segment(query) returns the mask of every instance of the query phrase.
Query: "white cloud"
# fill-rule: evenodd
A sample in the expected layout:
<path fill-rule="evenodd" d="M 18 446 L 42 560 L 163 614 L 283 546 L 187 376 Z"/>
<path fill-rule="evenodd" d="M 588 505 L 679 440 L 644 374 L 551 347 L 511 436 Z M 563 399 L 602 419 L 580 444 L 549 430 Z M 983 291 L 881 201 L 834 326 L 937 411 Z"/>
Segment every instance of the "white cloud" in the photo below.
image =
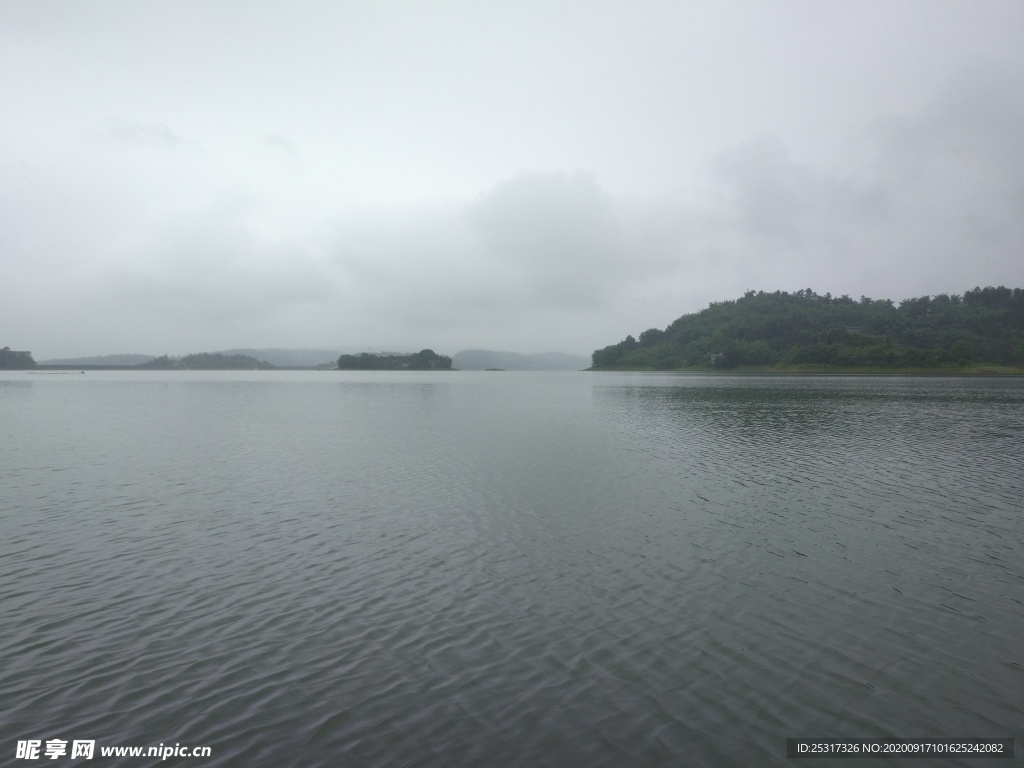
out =
<path fill-rule="evenodd" d="M 164 124 L 149 124 L 122 118 L 109 118 L 105 124 L 105 133 L 107 137 L 114 141 L 126 144 L 132 144 L 145 145 L 175 150 L 185 146 L 185 141 Z"/>
<path fill-rule="evenodd" d="M 43 3 L 0 6 L 2 93 L 0 129 L 0 323 L 9 344 L 44 357 L 124 351 L 183 352 L 230 346 L 380 345 L 587 351 L 749 289 L 798 289 L 892 297 L 963 290 L 977 284 L 1024 284 L 1020 257 L 1024 235 L 1024 56 L 1014 33 L 1024 19 L 1018 3 L 952 6 L 933 14 L 930 5 L 794 4 L 608 6 L 418 6 L 313 4 L 314 15 L 224 2 L 210 9 L 158 2 L 117 14 Z M 892 22 L 918 19 L 910 34 Z"/>

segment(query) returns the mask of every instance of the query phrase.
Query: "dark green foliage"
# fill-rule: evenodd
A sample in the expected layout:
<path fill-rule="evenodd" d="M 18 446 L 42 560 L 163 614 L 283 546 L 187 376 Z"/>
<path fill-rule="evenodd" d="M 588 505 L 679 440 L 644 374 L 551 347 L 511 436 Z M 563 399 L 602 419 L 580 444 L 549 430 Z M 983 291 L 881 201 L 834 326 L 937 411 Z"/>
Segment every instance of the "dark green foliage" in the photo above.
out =
<path fill-rule="evenodd" d="M 425 349 L 411 355 L 378 355 L 367 353 L 362 353 L 358 355 L 341 355 L 338 359 L 337 366 L 339 370 L 452 370 L 452 359 L 444 355 L 439 355 L 430 349 Z"/>
<path fill-rule="evenodd" d="M 1024 364 L 1024 290 L 986 287 L 955 295 L 926 296 L 902 301 L 898 307 L 889 299 L 820 296 L 809 289 L 793 292 L 748 292 L 738 300 L 715 303 L 698 313 L 682 316 L 662 331 L 651 329 L 641 333 L 639 341 L 628 335 L 624 341 L 593 352 L 593 368 L 649 368 L 660 369 L 784 365 L 825 365 L 845 367 L 921 368 L 982 363 L 1013 365 Z"/>
<path fill-rule="evenodd" d="M 171 358 L 165 355 L 137 366 L 142 369 L 173 370 L 266 370 L 275 368 L 271 364 L 245 355 L 213 353 L 201 353 L 187 355 L 181 358 Z"/>
<path fill-rule="evenodd" d="M 29 351 L 17 351 L 5 346 L 0 351 L 0 369 L 22 369 L 35 366 L 36 364 Z"/>

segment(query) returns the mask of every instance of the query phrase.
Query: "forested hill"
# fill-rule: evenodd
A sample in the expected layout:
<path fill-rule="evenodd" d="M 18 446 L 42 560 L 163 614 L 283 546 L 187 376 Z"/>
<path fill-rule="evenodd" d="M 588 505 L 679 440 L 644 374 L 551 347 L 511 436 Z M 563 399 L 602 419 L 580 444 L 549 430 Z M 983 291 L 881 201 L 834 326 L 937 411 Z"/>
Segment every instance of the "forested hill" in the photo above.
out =
<path fill-rule="evenodd" d="M 680 317 L 663 330 L 653 328 L 592 353 L 593 369 L 664 369 L 753 366 L 832 366 L 846 368 L 946 368 L 981 363 L 1015 366 L 1024 366 L 1024 289 L 975 288 L 961 295 L 926 296 L 904 300 L 897 306 L 893 301 L 819 295 L 808 289 L 793 292 L 749 292 L 737 300 L 714 303 L 702 311 Z"/>

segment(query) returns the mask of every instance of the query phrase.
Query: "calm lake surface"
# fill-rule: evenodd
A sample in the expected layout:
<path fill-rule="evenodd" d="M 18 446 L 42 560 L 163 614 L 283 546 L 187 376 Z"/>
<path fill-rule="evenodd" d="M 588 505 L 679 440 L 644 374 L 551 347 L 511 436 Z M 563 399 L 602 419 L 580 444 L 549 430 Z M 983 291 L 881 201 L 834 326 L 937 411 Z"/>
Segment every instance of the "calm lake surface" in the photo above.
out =
<path fill-rule="evenodd" d="M 189 760 L 101 759 L 102 765 L 285 766 L 467 766 L 826 765 L 833 761 L 786 760 L 786 737 L 1013 737 L 1024 752 L 1024 380 L 848 377 L 726 377 L 615 373 L 279 372 L 90 372 L 83 375 L 0 374 L 0 763 L 13 764 L 18 739 L 90 739 L 100 746 L 173 744 L 211 747 L 213 757 Z M 1012 760 L 913 761 L 907 765 L 1009 765 Z"/>

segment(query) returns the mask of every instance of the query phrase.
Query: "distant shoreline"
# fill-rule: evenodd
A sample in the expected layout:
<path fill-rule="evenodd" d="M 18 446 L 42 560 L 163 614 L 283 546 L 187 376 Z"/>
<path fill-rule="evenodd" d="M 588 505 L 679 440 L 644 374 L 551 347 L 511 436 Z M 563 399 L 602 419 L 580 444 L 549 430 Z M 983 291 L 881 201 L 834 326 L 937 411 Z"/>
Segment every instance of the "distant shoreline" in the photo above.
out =
<path fill-rule="evenodd" d="M 736 375 L 740 376 L 769 375 L 850 375 L 883 376 L 954 377 L 1024 377 L 1024 369 L 1007 366 L 976 364 L 971 366 L 938 368 L 909 368 L 801 366 L 746 366 L 731 368 L 716 368 L 708 366 L 670 369 L 648 367 L 594 368 L 580 369 L 580 372 L 618 372 L 708 375 Z M 337 368 L 320 368 L 312 366 L 276 366 L 271 369 L 215 368 L 149 369 L 131 365 L 126 366 L 104 365 L 63 365 L 41 364 L 27 368 L 11 368 L 3 370 L 29 372 L 62 372 L 133 371 L 143 373 L 158 371 L 186 373 L 200 371 L 305 371 L 338 372 Z"/>
<path fill-rule="evenodd" d="M 712 375 L 760 375 L 769 374 L 792 375 L 857 375 L 940 376 L 946 377 L 951 376 L 971 377 L 986 376 L 1002 376 L 1007 377 L 1024 376 L 1024 369 L 1014 367 L 991 364 L 973 364 L 968 366 L 923 368 L 860 367 L 836 367 L 820 365 L 758 366 L 740 366 L 728 368 L 718 368 L 707 366 L 671 369 L 648 367 L 603 367 L 586 369 L 592 372 L 635 372 L 686 373 Z"/>
<path fill-rule="evenodd" d="M 276 370 L 280 371 L 295 370 L 337 370 L 335 369 L 321 369 L 314 366 L 275 366 L 271 368 L 156 368 L 145 368 L 138 365 L 77 365 L 55 364 L 40 364 L 30 367 L 6 370 L 41 371 L 136 371 L 141 372 L 164 371 L 196 371 L 219 370 L 231 371 L 250 370 Z"/>

